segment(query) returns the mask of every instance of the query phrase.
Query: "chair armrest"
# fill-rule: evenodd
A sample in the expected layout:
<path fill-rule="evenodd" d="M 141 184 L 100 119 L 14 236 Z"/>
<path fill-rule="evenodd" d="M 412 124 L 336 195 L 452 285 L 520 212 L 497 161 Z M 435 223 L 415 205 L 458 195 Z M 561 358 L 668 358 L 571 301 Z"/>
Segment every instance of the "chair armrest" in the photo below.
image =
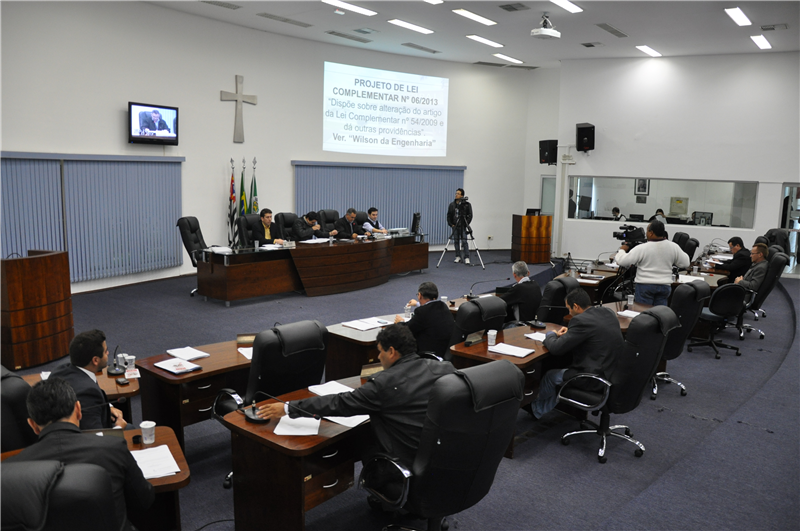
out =
<path fill-rule="evenodd" d="M 566 381 L 559 390 L 558 395 L 558 399 L 573 405 L 582 409 L 591 411 L 600 409 L 604 406 L 608 398 L 610 392 L 611 382 L 597 375 L 588 373 L 581 373 Z M 576 387 L 576 383 L 582 380 L 593 380 L 598 381 L 604 385 L 604 388 L 601 399 L 595 404 L 586 404 L 575 399 L 563 396 L 563 392 L 572 388 L 589 393 L 592 391 L 586 391 Z"/>
<path fill-rule="evenodd" d="M 364 463 L 358 482 L 358 488 L 366 490 L 379 501 L 385 511 L 396 511 L 404 506 L 408 498 L 410 481 L 413 473 L 394 458 L 385 454 L 377 454 Z"/>

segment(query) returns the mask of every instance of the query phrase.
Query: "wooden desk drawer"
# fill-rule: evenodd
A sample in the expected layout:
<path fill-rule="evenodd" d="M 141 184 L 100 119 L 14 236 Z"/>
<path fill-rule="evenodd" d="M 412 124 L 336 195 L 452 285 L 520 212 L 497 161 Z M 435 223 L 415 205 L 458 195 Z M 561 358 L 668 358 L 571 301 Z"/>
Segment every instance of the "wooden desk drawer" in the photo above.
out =
<path fill-rule="evenodd" d="M 349 459 L 326 471 L 305 481 L 304 486 L 304 511 L 307 511 L 348 489 L 354 485 L 354 459 Z"/>
<path fill-rule="evenodd" d="M 538 394 L 539 385 L 542 375 L 542 364 L 538 362 L 530 365 L 521 370 L 525 376 L 525 380 L 523 392 L 523 405 L 529 403 L 535 399 Z"/>
<path fill-rule="evenodd" d="M 201 398 L 197 398 L 181 404 L 181 411 L 180 415 L 181 421 L 181 425 L 184 426 L 211 419 L 211 409 L 216 396 L 216 391 L 213 395 Z"/>
<path fill-rule="evenodd" d="M 303 459 L 303 478 L 314 477 L 323 474 L 342 463 L 350 461 L 353 462 L 361 457 L 358 456 L 357 445 L 351 444 L 346 445 L 342 444 L 334 444 Z"/>
<path fill-rule="evenodd" d="M 204 378 L 187 383 L 180 384 L 181 390 L 181 398 L 182 404 L 209 397 L 215 397 L 219 390 L 227 386 L 228 379 L 226 374 L 219 374 L 208 378 Z"/>

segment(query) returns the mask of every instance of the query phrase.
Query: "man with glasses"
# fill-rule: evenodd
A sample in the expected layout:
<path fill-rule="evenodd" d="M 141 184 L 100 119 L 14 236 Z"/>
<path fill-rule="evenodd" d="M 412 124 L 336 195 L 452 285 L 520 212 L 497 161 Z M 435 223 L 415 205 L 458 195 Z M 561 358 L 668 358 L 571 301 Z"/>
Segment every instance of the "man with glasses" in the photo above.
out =
<path fill-rule="evenodd" d="M 742 276 L 737 277 L 733 282 L 747 289 L 752 290 L 757 292 L 761 285 L 766 275 L 768 268 L 767 258 L 769 253 L 768 247 L 762 243 L 757 243 L 752 248 L 750 252 L 750 256 L 752 264 L 746 273 Z"/>

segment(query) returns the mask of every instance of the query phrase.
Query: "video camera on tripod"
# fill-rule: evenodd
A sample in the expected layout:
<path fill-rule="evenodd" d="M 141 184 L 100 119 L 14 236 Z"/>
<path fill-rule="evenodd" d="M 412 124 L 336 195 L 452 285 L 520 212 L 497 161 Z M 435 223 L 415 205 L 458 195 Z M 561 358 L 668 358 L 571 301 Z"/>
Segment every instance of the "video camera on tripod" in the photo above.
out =
<path fill-rule="evenodd" d="M 642 228 L 631 225 L 623 225 L 618 228 L 622 231 L 612 233 L 613 237 L 618 240 L 622 241 L 628 246 L 629 250 L 642 243 L 646 243 L 646 236 L 644 231 Z"/>

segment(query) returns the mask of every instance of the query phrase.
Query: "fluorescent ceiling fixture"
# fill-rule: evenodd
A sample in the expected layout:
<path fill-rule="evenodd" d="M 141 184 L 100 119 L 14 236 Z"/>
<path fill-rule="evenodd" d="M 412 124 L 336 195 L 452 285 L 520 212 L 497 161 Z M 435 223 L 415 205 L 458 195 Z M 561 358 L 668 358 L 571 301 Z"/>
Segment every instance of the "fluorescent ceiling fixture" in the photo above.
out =
<path fill-rule="evenodd" d="M 395 25 L 424 34 L 431 34 L 435 31 L 419 26 L 397 19 L 394 19 L 386 21 Z"/>
<path fill-rule="evenodd" d="M 436 5 L 444 3 L 444 0 L 423 0 L 427 3 L 434 5 Z"/>
<path fill-rule="evenodd" d="M 477 35 L 467 35 L 466 37 L 473 40 L 496 48 L 500 48 L 505 46 L 501 44 L 484 38 Z"/>
<path fill-rule="evenodd" d="M 340 8 L 358 13 L 367 16 L 373 16 L 377 14 L 377 12 L 362 8 L 346 2 L 338 0 L 320 0 L 324 3 L 335 6 Z"/>
<path fill-rule="evenodd" d="M 756 45 L 762 50 L 767 49 L 771 49 L 772 47 L 771 45 L 763 35 L 759 35 L 755 36 L 751 36 L 751 38 Z"/>
<path fill-rule="evenodd" d="M 501 54 L 497 53 L 499 54 L 494 54 L 492 55 L 496 57 L 507 61 L 516 64 L 523 64 L 523 61 Z"/>
<path fill-rule="evenodd" d="M 726 14 L 739 26 L 748 26 L 752 24 L 748 17 L 746 16 L 740 8 L 736 7 L 736 8 L 725 9 Z"/>
<path fill-rule="evenodd" d="M 663 55 L 648 46 L 644 45 L 645 46 L 636 46 L 636 48 L 652 57 L 660 57 Z"/>
<path fill-rule="evenodd" d="M 452 12 L 467 18 L 468 18 L 485 25 L 489 26 L 497 24 L 496 22 L 476 14 L 464 9 L 456 9 Z"/>
<path fill-rule="evenodd" d="M 579 13 L 583 11 L 583 9 L 574 4 L 568 0 L 549 0 L 554 4 L 555 4 L 571 13 Z"/>

